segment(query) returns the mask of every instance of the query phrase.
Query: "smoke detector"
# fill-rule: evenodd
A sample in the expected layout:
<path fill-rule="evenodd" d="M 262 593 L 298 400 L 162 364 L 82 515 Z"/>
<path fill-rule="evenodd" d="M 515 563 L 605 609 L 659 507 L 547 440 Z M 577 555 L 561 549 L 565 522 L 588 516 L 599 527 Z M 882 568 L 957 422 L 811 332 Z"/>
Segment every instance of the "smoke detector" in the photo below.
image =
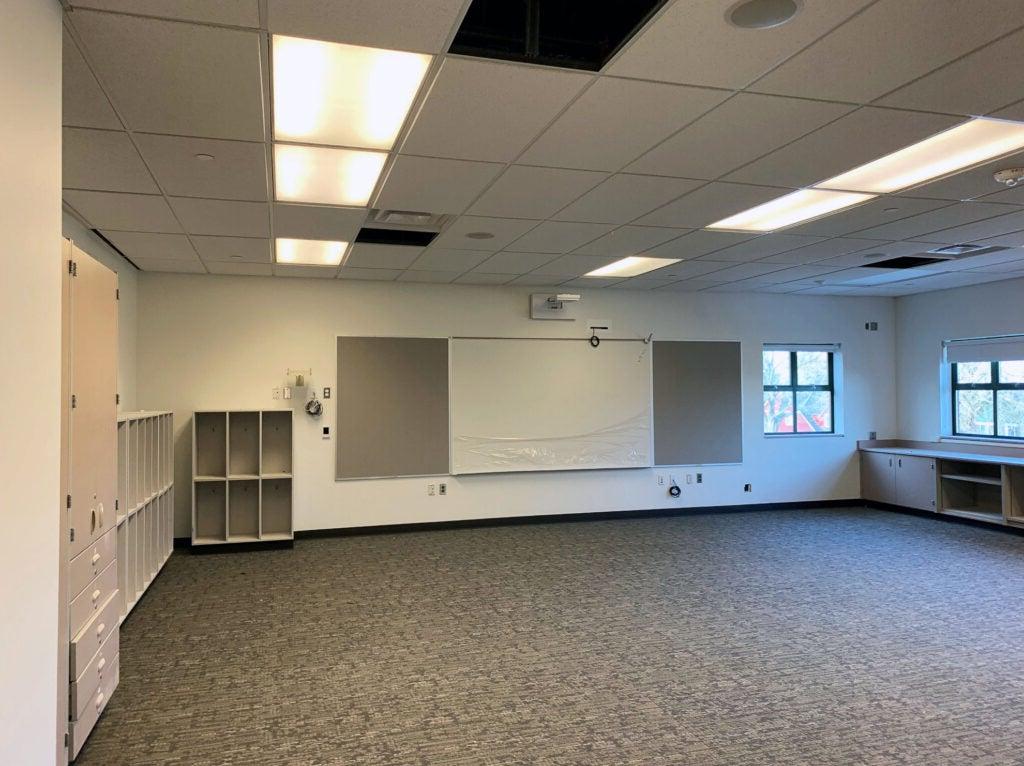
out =
<path fill-rule="evenodd" d="M 1015 168 L 1010 168 L 998 171 L 994 173 L 993 177 L 995 181 L 1008 187 L 1014 187 L 1024 182 L 1024 168 L 1019 167 Z"/>

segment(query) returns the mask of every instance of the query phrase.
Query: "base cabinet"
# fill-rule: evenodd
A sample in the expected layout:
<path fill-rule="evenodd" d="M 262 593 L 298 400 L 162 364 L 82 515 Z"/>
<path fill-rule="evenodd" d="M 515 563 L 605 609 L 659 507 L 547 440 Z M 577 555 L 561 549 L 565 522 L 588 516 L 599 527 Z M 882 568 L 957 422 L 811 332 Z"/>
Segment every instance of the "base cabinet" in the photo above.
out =
<path fill-rule="evenodd" d="M 896 503 L 895 478 L 895 459 L 893 455 L 875 452 L 861 452 L 861 482 L 862 498 L 868 500 L 881 503 L 892 504 Z"/>
<path fill-rule="evenodd" d="M 936 511 L 938 490 L 935 458 L 875 452 L 861 452 L 861 486 L 863 499 L 921 510 Z"/>

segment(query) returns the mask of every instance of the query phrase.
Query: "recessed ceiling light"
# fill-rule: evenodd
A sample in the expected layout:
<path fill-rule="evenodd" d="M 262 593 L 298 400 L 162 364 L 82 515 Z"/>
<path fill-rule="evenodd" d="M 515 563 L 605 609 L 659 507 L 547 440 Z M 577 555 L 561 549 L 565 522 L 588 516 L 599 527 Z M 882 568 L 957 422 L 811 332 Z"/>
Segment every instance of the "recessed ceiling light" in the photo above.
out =
<path fill-rule="evenodd" d="M 341 264 L 348 247 L 348 242 L 281 238 L 276 238 L 276 263 L 287 264 L 296 264 L 320 266 L 337 266 Z"/>
<path fill-rule="evenodd" d="M 821 188 L 880 193 L 895 192 L 966 169 L 1024 148 L 1024 123 L 990 118 L 976 118 L 816 185 Z"/>
<path fill-rule="evenodd" d="M 214 159 L 214 155 L 206 153 L 198 153 L 194 155 L 197 160 L 204 161 L 211 161 Z"/>
<path fill-rule="evenodd" d="M 333 148 L 284 145 L 279 144 L 274 146 L 275 164 L 275 196 L 278 201 L 315 203 L 332 205 L 367 206 L 383 167 L 386 157 L 384 153 Z"/>
<path fill-rule="evenodd" d="M 464 235 L 468 238 L 478 240 L 485 240 L 492 239 L 496 236 L 493 233 L 480 231 L 481 232 L 471 232 Z"/>
<path fill-rule="evenodd" d="M 711 229 L 766 232 L 773 231 L 828 214 L 873 199 L 875 195 L 829 191 L 814 189 L 806 189 L 797 191 L 716 222 L 705 227 Z"/>
<path fill-rule="evenodd" d="M 800 2 L 796 0 L 744 0 L 731 8 L 727 13 L 727 19 L 735 26 L 746 29 L 767 29 L 779 26 L 791 20 L 796 14 L 800 8 Z"/>
<path fill-rule="evenodd" d="M 274 127 L 275 139 L 376 149 L 390 149 L 395 142 L 432 59 L 429 55 L 364 47 L 275 35 L 273 41 Z"/>
<path fill-rule="evenodd" d="M 587 277 L 633 277 L 677 263 L 681 260 L 635 256 L 629 256 L 583 275 Z"/>

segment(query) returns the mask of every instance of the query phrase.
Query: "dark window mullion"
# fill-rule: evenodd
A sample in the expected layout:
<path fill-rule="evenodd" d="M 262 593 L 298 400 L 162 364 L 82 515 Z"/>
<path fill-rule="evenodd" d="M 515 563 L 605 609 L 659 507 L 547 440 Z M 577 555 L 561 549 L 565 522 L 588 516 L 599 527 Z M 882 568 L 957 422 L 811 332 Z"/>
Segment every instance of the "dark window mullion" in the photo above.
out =
<path fill-rule="evenodd" d="M 792 387 L 791 399 L 792 405 L 792 417 L 791 419 L 792 433 L 797 433 L 797 387 L 798 383 L 797 372 L 797 351 L 790 351 L 790 362 L 791 378 L 790 382 Z"/>

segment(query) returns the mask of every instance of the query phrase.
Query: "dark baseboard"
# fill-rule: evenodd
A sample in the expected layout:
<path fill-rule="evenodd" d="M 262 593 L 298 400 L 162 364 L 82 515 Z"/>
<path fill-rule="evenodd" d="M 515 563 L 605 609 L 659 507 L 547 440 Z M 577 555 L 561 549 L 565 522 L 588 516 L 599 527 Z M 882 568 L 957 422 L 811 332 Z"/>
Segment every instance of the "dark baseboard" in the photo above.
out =
<path fill-rule="evenodd" d="M 970 526 L 1003 533 L 1008 533 L 1020 536 L 1024 534 L 1024 528 L 1009 525 L 994 523 L 942 513 L 937 513 L 933 511 L 922 510 L 874 501 L 865 500 L 860 502 L 865 506 L 874 509 L 888 511 L 925 518 L 939 520 L 943 522 Z"/>
<path fill-rule="evenodd" d="M 857 499 L 812 501 L 704 507 L 575 513 L 486 518 L 446 521 L 410 523 L 296 531 L 295 538 L 300 539 L 432 531 L 534 524 L 563 523 L 690 516 L 714 514 L 809 509 L 828 507 L 855 507 L 865 505 L 864 501 Z"/>

